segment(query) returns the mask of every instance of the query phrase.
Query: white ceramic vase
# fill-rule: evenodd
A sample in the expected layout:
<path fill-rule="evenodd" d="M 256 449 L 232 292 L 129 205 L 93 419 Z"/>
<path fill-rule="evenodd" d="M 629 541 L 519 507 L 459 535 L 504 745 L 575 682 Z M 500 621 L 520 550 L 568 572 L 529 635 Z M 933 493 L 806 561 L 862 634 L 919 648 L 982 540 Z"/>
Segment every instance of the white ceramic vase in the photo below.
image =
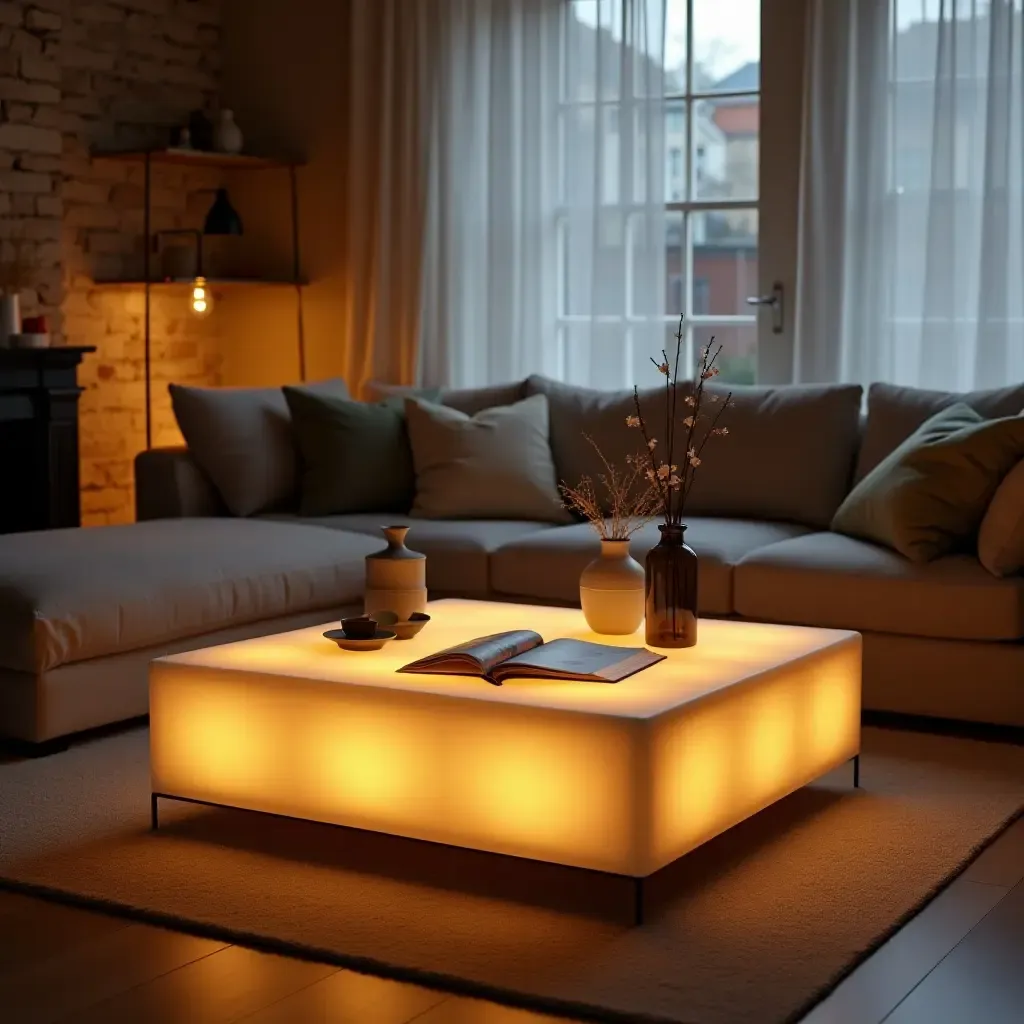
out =
<path fill-rule="evenodd" d="M 214 128 L 214 147 L 217 151 L 229 154 L 237 154 L 241 152 L 244 140 L 242 133 L 234 119 L 233 110 L 225 109 L 219 112 Z"/>
<path fill-rule="evenodd" d="M 595 633 L 614 635 L 632 634 L 643 622 L 645 601 L 645 575 L 643 567 L 629 555 L 629 540 L 601 540 L 601 555 L 586 567 L 580 577 L 580 601 L 586 621 Z"/>
<path fill-rule="evenodd" d="M 11 347 L 13 337 L 21 332 L 20 297 L 18 293 L 6 293 L 0 296 L 0 347 Z"/>

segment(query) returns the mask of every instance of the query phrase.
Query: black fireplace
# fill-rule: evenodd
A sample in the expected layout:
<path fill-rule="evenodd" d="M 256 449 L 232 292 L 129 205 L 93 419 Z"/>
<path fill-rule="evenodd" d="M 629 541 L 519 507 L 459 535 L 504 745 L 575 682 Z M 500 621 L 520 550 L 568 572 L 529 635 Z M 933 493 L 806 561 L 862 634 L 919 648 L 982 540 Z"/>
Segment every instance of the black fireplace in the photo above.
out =
<path fill-rule="evenodd" d="M 94 347 L 65 347 L 41 349 L 0 349 L 0 533 L 80 526 L 78 414 L 78 400 L 82 389 L 77 384 L 77 365 Z"/>

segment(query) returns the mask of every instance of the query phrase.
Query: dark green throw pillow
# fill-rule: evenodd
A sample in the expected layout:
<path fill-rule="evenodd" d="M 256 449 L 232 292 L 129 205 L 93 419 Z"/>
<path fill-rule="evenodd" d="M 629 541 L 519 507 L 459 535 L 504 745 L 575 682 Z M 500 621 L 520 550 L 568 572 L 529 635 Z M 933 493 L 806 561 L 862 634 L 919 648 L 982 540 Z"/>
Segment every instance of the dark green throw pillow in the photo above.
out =
<path fill-rule="evenodd" d="M 409 512 L 415 492 L 415 477 L 402 400 L 393 398 L 375 405 L 316 395 L 285 386 L 285 394 L 301 459 L 300 510 L 301 515 L 316 516 L 362 512 Z"/>
<path fill-rule="evenodd" d="M 1024 457 L 1024 416 L 987 420 L 966 404 L 955 403 L 930 418 L 856 485 L 834 515 L 832 530 L 888 546 L 914 562 L 923 564 L 951 551 L 973 545 L 986 510 L 1003 477 Z"/>

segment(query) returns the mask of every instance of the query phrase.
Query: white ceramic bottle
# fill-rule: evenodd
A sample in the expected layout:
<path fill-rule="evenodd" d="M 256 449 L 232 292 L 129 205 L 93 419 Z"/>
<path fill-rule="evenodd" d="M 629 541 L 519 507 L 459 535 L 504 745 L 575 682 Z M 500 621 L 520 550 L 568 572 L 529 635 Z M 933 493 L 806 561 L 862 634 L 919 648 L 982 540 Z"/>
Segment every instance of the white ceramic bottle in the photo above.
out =
<path fill-rule="evenodd" d="M 643 567 L 630 556 L 629 540 L 609 540 L 601 539 L 601 555 L 586 567 L 580 577 L 580 599 L 586 622 L 595 633 L 621 635 L 634 633 L 643 621 L 645 605 L 645 575 Z"/>
<path fill-rule="evenodd" d="M 237 154 L 241 152 L 244 140 L 242 133 L 234 119 L 233 111 L 229 109 L 224 109 L 219 112 L 214 129 L 214 147 L 217 151 L 229 154 Z"/>

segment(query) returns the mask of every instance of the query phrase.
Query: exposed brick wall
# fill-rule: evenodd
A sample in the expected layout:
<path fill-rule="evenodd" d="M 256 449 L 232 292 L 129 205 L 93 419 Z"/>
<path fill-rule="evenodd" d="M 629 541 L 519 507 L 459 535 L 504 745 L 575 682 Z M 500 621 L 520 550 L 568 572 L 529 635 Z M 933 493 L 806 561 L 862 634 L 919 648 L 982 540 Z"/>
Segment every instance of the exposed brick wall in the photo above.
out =
<path fill-rule="evenodd" d="M 33 285 L 20 293 L 24 315 L 43 313 L 53 317 L 58 313 L 61 297 L 60 243 L 62 228 L 61 174 L 62 134 L 58 125 L 60 114 L 60 76 L 54 53 L 62 20 L 63 3 L 46 0 L 30 3 L 0 2 L 0 219 L 0 235 L 3 260 L 14 256 L 15 242 L 31 265 Z"/>
<path fill-rule="evenodd" d="M 184 123 L 190 110 L 212 105 L 219 86 L 219 0 L 119 0 L 105 4 L 72 0 L 67 6 L 59 50 L 62 121 L 64 332 L 69 341 L 96 345 L 99 351 L 85 363 L 81 409 L 83 522 L 90 523 L 129 521 L 133 516 L 133 457 L 145 444 L 144 363 L 144 302 L 142 292 L 93 288 L 93 279 L 142 276 L 143 167 L 88 159 L 91 147 L 123 149 L 166 141 L 172 129 Z M 151 328 L 153 442 L 157 445 L 181 443 L 167 397 L 167 382 L 220 383 L 221 347 L 216 318 L 198 322 L 187 310 L 185 292 L 153 292 Z M 154 167 L 152 182 L 152 230 L 199 226 L 210 197 L 196 192 L 219 184 L 215 175 L 172 167 Z"/>
<path fill-rule="evenodd" d="M 83 523 L 129 522 L 134 512 L 132 458 L 145 444 L 143 300 L 142 290 L 95 288 L 94 280 L 142 276 L 143 166 L 91 159 L 93 147 L 125 149 L 163 144 L 193 109 L 214 106 L 220 84 L 220 0 L 0 0 L 0 239 L 15 234 L 32 247 L 35 287 L 22 296 L 25 312 L 47 312 L 59 341 L 98 347 L 81 367 L 81 462 Z M 154 445 L 181 443 L 167 400 L 167 381 L 219 384 L 222 352 L 216 317 L 199 322 L 187 310 L 187 292 L 153 292 L 151 345 Z M 211 199 L 204 191 L 220 183 L 215 173 L 171 167 L 154 167 L 152 230 L 199 226 Z"/>

